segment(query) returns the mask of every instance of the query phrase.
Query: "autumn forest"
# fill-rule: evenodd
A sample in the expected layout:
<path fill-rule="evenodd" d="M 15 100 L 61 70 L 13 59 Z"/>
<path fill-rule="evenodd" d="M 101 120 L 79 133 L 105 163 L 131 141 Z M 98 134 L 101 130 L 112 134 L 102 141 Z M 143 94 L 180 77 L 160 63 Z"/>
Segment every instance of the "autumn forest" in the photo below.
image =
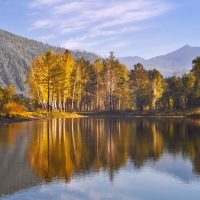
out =
<path fill-rule="evenodd" d="M 55 53 L 52 49 L 44 54 L 37 56 L 32 62 L 29 68 L 28 76 L 25 82 L 29 87 L 29 98 L 22 95 L 16 94 L 16 90 L 11 86 L 0 89 L 0 110 L 5 113 L 14 108 L 20 111 L 39 109 L 49 112 L 60 111 L 69 112 L 73 111 L 77 112 L 84 111 L 106 111 L 113 112 L 121 110 L 129 111 L 134 110 L 141 112 L 145 111 L 160 112 L 187 111 L 194 110 L 200 106 L 200 56 L 191 61 L 192 67 L 190 73 L 186 73 L 179 77 L 173 76 L 165 79 L 159 71 L 155 69 L 147 71 L 142 64 L 138 63 L 129 72 L 126 66 L 117 60 L 113 52 L 105 59 L 98 59 L 93 63 L 83 58 L 75 59 L 74 55 L 71 51 L 67 50 L 61 53 Z"/>

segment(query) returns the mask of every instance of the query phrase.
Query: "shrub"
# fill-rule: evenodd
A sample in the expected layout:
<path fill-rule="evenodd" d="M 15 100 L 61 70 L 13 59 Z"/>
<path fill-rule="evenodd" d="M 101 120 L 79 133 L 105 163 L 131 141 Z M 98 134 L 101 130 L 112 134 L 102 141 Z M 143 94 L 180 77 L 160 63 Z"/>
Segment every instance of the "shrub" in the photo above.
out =
<path fill-rule="evenodd" d="M 14 102 L 10 103 L 8 103 L 3 106 L 2 112 L 5 114 L 10 114 L 12 112 L 23 112 L 27 111 L 27 108 L 22 105 L 18 104 Z"/>

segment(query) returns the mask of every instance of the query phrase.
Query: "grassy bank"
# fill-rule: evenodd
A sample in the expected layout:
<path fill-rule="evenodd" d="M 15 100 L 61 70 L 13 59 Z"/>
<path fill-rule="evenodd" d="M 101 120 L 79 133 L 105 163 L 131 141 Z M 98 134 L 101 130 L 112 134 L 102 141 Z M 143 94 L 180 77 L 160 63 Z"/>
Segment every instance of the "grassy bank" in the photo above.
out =
<path fill-rule="evenodd" d="M 0 115 L 0 124 L 7 124 L 21 122 L 31 121 L 35 120 L 46 119 L 57 118 L 61 117 L 68 118 L 74 118 L 85 117 L 74 112 L 57 112 L 59 111 L 51 113 L 43 112 L 12 112 L 8 114 L 4 114 Z"/>
<path fill-rule="evenodd" d="M 72 118 L 91 117 L 102 117 L 106 118 L 115 117 L 129 117 L 127 118 L 136 117 L 144 117 L 148 116 L 151 117 L 155 116 L 160 117 L 166 116 L 173 117 L 186 117 L 184 116 L 193 117 L 200 117 L 200 113 L 199 110 L 193 111 L 195 110 L 185 111 L 181 111 L 177 110 L 175 111 L 146 111 L 114 111 L 110 112 L 110 111 L 90 112 L 61 112 L 57 111 L 52 113 L 44 112 L 46 111 L 34 112 L 12 112 L 6 115 L 1 115 L 0 118 L 0 124 L 11 123 L 22 122 L 36 120 L 42 119 L 61 118 L 59 117 L 68 118 Z"/>

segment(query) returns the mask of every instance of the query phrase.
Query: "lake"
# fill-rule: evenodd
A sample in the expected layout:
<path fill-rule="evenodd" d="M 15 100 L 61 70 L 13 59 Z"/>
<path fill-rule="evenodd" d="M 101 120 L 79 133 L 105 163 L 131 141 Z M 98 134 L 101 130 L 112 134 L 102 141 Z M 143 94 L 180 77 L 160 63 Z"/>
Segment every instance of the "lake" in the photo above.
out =
<path fill-rule="evenodd" d="M 103 199 L 124 200 L 199 200 L 200 194 L 200 119 L 169 117 L 141 117 L 135 118 L 93 118 L 61 119 L 43 120 L 5 125 L 0 125 L 0 199 L 15 200 L 41 200 L 45 199 L 52 200 L 63 200 L 67 199 L 78 200 L 99 200 Z"/>

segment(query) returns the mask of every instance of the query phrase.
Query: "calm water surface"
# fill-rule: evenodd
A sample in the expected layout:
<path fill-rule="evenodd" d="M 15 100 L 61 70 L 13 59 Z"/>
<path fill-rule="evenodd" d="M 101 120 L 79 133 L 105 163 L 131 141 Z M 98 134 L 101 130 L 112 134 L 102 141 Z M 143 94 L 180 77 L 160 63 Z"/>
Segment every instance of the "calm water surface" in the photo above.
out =
<path fill-rule="evenodd" d="M 103 199 L 144 200 L 199 200 L 200 196 L 200 119 L 178 118 L 144 118 L 122 119 L 83 118 L 81 119 L 56 119 L 6 125 L 0 125 L 0 199 L 17 200 L 31 200 L 35 199 L 40 200 L 46 199 L 51 200 L 62 200 L 69 199 L 75 200 L 84 199 L 99 200 Z"/>

